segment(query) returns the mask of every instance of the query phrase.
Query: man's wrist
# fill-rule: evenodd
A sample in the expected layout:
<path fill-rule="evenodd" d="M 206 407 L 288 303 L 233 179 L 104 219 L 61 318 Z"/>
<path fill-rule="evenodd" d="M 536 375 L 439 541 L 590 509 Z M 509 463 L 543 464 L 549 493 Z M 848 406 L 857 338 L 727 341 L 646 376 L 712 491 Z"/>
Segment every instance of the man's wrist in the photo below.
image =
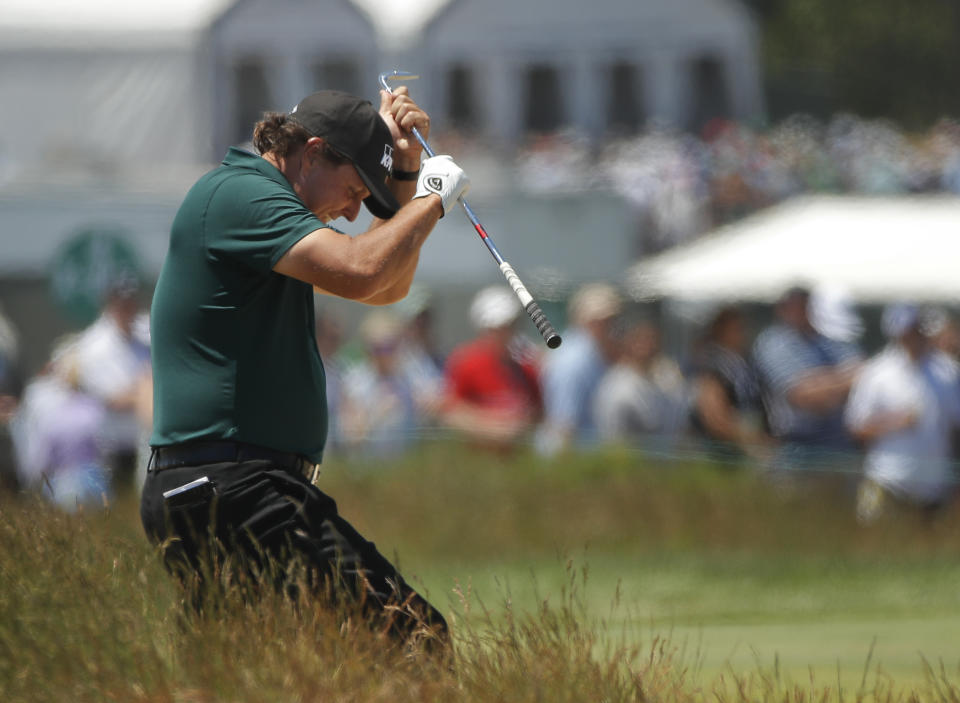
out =
<path fill-rule="evenodd" d="M 391 178 L 396 181 L 405 181 L 414 182 L 418 180 L 420 171 L 419 168 L 416 170 L 406 170 L 395 168 L 391 170 Z"/>
<path fill-rule="evenodd" d="M 433 210 L 435 209 L 440 218 L 443 218 L 445 211 L 443 200 L 439 194 L 435 193 L 431 193 L 424 197 L 414 198 L 409 202 L 422 202 L 426 203 L 429 210 Z"/>
<path fill-rule="evenodd" d="M 452 159 L 449 155 L 439 155 L 431 157 L 423 162 L 413 199 L 422 198 L 432 195 L 437 195 L 440 199 L 444 214 L 454 207 L 459 198 L 469 190 L 469 179 L 462 170 Z"/>
<path fill-rule="evenodd" d="M 439 217 L 443 218 L 445 211 L 444 202 L 442 196 L 436 193 L 431 194 L 437 197 L 428 197 L 427 200 L 436 204 L 439 208 Z"/>

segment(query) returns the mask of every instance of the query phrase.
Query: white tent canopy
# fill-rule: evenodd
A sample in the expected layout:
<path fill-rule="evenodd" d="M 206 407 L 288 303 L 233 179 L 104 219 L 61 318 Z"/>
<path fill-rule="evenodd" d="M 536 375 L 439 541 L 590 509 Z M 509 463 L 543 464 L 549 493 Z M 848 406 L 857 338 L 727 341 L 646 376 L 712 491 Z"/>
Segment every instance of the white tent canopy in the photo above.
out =
<path fill-rule="evenodd" d="M 860 303 L 879 303 L 900 300 L 923 302 L 960 303 L 960 198 L 943 196 L 887 198 L 816 196 L 795 199 L 728 226 L 689 245 L 672 250 L 637 264 L 629 273 L 629 290 L 636 299 L 663 297 L 680 300 L 770 302 L 792 284 L 827 284 L 844 288 Z"/>

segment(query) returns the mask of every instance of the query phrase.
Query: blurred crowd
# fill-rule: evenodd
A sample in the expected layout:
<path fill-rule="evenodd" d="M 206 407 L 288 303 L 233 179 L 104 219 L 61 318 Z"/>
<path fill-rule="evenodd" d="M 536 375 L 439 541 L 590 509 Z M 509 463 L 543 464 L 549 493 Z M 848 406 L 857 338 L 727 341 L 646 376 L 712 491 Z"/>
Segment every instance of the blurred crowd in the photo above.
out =
<path fill-rule="evenodd" d="M 36 491 L 67 510 L 106 504 L 116 493 L 137 488 L 145 470 L 145 449 L 152 418 L 152 390 L 148 318 L 139 307 L 140 284 L 136 276 L 120 276 L 106 288 L 101 313 L 89 327 L 57 340 L 48 361 L 34 378 L 22 379 L 15 344 L 0 345 L 0 472 L 8 489 Z M 0 313 L 9 338 L 16 340 L 16 333 Z"/>
<path fill-rule="evenodd" d="M 517 185 L 527 191 L 553 195 L 602 188 L 620 193 L 637 211 L 642 230 L 637 233 L 639 254 L 657 251 L 694 237 L 724 223 L 801 193 L 846 193 L 876 195 L 941 192 L 960 194 L 960 121 L 943 119 L 923 134 L 907 134 L 886 120 L 867 120 L 850 115 L 838 115 L 826 122 L 799 114 L 763 129 L 718 119 L 707 124 L 700 134 L 652 128 L 637 136 L 609 141 L 598 148 L 588 140 L 566 132 L 534 138 L 517 157 Z"/>
<path fill-rule="evenodd" d="M 868 523 L 888 511 L 906 508 L 930 516 L 952 504 L 957 493 L 955 434 L 960 422 L 960 329 L 948 310 L 899 303 L 887 306 L 882 315 L 883 344 L 869 351 L 861 346 L 865 325 L 857 308 L 842 289 L 796 287 L 783 292 L 773 311 L 772 321 L 754 334 L 755 316 L 738 305 L 719 305 L 702 319 L 693 344 L 675 357 L 663 349 L 661 323 L 644 307 L 628 304 L 613 286 L 600 282 L 582 286 L 570 295 L 562 346 L 550 351 L 534 341 L 517 297 L 503 284 L 478 290 L 468 309 L 474 333 L 448 351 L 437 348 L 433 322 L 436 302 L 421 290 L 399 305 L 369 310 L 348 339 L 343 319 L 319 302 L 316 323 L 317 346 L 325 365 L 330 416 L 327 458 L 359 459 L 370 467 L 396 459 L 426 440 L 454 437 L 492 456 L 526 450 L 547 457 L 617 446 L 665 457 L 700 457 L 719 467 L 753 468 L 786 487 L 820 475 L 842 476 L 854 490 L 858 519 Z M 35 490 L 68 509 L 100 503 L 141 481 L 151 417 L 148 330 L 145 316 L 138 308 L 137 283 L 123 280 L 109 289 L 100 317 L 85 330 L 59 341 L 46 368 L 23 384 L 16 377 L 16 333 L 7 322 L 0 323 L 0 406 L 3 431 L 0 458 L 7 487 Z"/>
<path fill-rule="evenodd" d="M 546 457 L 616 445 L 665 457 L 697 456 L 721 467 L 749 467 L 785 487 L 823 476 L 842 480 L 854 493 L 858 519 L 868 523 L 886 512 L 908 509 L 929 517 L 952 505 L 957 494 L 958 428 L 960 424 L 960 332 L 950 310 L 904 303 L 889 304 L 882 312 L 882 343 L 869 350 L 861 345 L 865 328 L 860 312 L 843 290 L 827 286 L 787 289 L 774 307 L 772 321 L 754 334 L 751 312 L 737 305 L 720 305 L 703 320 L 693 345 L 675 357 L 664 351 L 660 322 L 628 306 L 613 286 L 599 282 L 583 286 L 570 297 L 562 347 L 550 352 L 522 332 L 529 326 L 513 293 L 505 286 L 486 287 L 475 295 L 468 312 L 476 334 L 443 355 L 432 342 L 429 303 L 401 314 L 385 309 L 372 311 L 360 326 L 360 353 L 337 351 L 330 320 L 321 317 L 317 337 L 331 344 L 324 357 L 330 375 L 328 389 L 338 422 L 331 433 L 329 453 L 389 459 L 436 434 L 456 434 L 479 452 L 534 451 Z"/>
<path fill-rule="evenodd" d="M 891 304 L 883 313 L 883 345 L 865 349 L 861 316 L 842 290 L 797 288 L 782 292 L 771 325 L 757 331 L 751 311 L 735 306 L 719 306 L 700 326 L 695 343 L 671 356 L 663 350 L 661 321 L 631 309 L 612 286 L 598 282 L 571 293 L 561 348 L 550 352 L 531 340 L 517 299 L 506 286 L 478 290 L 468 312 L 475 336 L 442 350 L 433 336 L 434 300 L 416 295 L 399 305 L 371 310 L 346 336 L 344 320 L 319 303 L 315 337 L 326 371 L 330 419 L 328 457 L 391 459 L 427 438 L 457 436 L 479 449 L 496 453 L 530 449 L 546 456 L 616 444 L 670 456 L 692 451 L 722 466 L 749 465 L 788 485 L 800 476 L 831 472 L 856 477 L 857 516 L 868 522 L 892 506 L 907 505 L 932 513 L 952 501 L 956 486 L 954 433 L 960 416 L 960 335 L 949 311 Z M 537 137 L 515 157 L 518 186 L 552 195 L 601 188 L 619 191 L 637 211 L 639 253 L 662 249 L 767 205 L 807 192 L 882 194 L 944 192 L 960 194 L 960 122 L 943 120 L 923 134 L 907 135 L 888 122 L 841 115 L 825 122 L 799 115 L 762 130 L 718 119 L 697 135 L 654 128 L 639 135 L 596 145 L 564 133 Z M 152 415 L 148 325 L 138 280 L 123 276 L 107 289 L 100 317 L 87 328 L 58 341 L 42 371 L 31 379 L 22 377 L 17 332 L 0 311 L 0 490 L 36 490 L 67 508 L 106 502 L 116 493 L 139 485 Z"/>

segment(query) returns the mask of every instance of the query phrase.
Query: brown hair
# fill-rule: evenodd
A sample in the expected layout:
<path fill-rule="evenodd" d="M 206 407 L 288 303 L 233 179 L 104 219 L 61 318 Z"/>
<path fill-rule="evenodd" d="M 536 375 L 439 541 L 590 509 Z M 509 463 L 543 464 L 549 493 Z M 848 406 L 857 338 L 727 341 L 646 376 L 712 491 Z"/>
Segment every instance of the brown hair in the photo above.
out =
<path fill-rule="evenodd" d="M 287 114 L 276 112 L 266 112 L 262 120 L 255 124 L 253 135 L 253 142 L 254 146 L 260 154 L 271 153 L 281 158 L 285 158 L 296 148 L 306 143 L 313 135 Z M 349 159 L 324 141 L 322 152 L 323 157 L 334 165 L 349 163 Z"/>

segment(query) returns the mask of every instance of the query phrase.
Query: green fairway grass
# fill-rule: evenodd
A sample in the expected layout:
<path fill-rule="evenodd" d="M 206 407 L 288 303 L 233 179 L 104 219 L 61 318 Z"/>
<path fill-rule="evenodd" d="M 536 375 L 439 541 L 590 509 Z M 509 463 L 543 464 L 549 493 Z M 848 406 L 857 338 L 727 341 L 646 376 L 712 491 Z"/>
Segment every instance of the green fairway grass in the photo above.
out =
<path fill-rule="evenodd" d="M 817 682 L 854 689 L 860 685 L 866 668 L 871 681 L 882 675 L 907 688 L 922 685 L 928 678 L 927 666 L 945 666 L 955 681 L 960 679 L 960 564 L 930 563 L 898 564 L 863 561 L 838 566 L 828 560 L 807 559 L 800 568 L 778 570 L 775 561 L 742 556 L 716 569 L 711 556 L 664 557 L 638 560 L 626 571 L 619 557 L 585 555 L 589 565 L 585 582 L 578 587 L 589 612 L 605 618 L 606 628 L 626 631 L 634 642 L 649 642 L 662 637 L 684 650 L 687 663 L 698 669 L 700 682 L 706 684 L 731 671 L 744 674 L 777 666 L 784 681 L 806 683 L 812 674 Z M 571 588 L 569 570 L 560 562 L 547 560 L 541 563 L 466 565 L 430 572 L 421 582 L 436 596 L 452 583 L 468 584 L 475 598 L 491 607 L 509 601 L 515 609 L 533 611 L 542 600 L 558 601 Z M 457 609 L 457 597 L 450 598 L 450 608 Z"/>
<path fill-rule="evenodd" d="M 118 500 L 108 510 L 70 516 L 30 499 L 0 502 L 0 701 L 438 700 L 505 701 L 659 700 L 724 701 L 797 700 L 960 701 L 960 515 L 948 514 L 931 523 L 908 517 L 863 528 L 852 517 L 849 476 L 832 476 L 787 493 L 755 475 L 691 462 L 651 460 L 623 451 L 546 460 L 523 454 L 507 457 L 437 442 L 393 466 L 330 461 L 319 480 L 347 517 L 397 563 L 404 575 L 445 613 L 453 626 L 457 653 L 455 670 L 438 670 L 384 651 L 383 642 L 302 605 L 296 612 L 275 598 L 251 607 L 238 602 L 199 622 L 184 618 L 179 592 L 140 532 L 135 497 Z"/>
<path fill-rule="evenodd" d="M 435 466 L 440 457 L 432 456 L 415 470 L 433 490 L 425 495 L 411 485 L 392 500 L 402 516 L 410 499 L 422 511 L 443 511 L 434 501 L 457 507 L 423 522 L 462 520 L 466 528 L 405 542 L 399 529 L 386 531 L 414 580 L 442 604 L 445 598 L 455 609 L 454 585 L 469 585 L 472 593 L 490 608 L 509 601 L 513 608 L 530 611 L 545 599 L 556 602 L 572 588 L 571 571 L 583 570 L 577 588 L 590 613 L 607 616 L 607 628 L 624 627 L 638 643 L 664 636 L 687 653 L 703 684 L 723 674 L 778 670 L 785 681 L 859 688 L 867 671 L 869 682 L 892 681 L 907 690 L 923 685 L 940 666 L 956 681 L 960 678 L 960 522 L 955 513 L 930 526 L 917 521 L 890 522 L 865 528 L 854 522 L 848 476 L 831 477 L 809 489 L 785 495 L 750 474 L 719 471 L 714 467 L 644 462 L 621 454 L 606 454 L 549 466 L 529 458 L 520 477 L 498 464 L 471 471 L 484 457 L 459 464 L 466 473 Z M 456 543 L 471 543 L 482 556 L 496 550 L 495 559 L 457 556 Z M 369 533 L 376 535 L 379 523 L 394 520 L 383 513 L 369 522 Z M 342 487 L 344 496 L 356 485 L 376 494 L 376 480 Z M 366 518 L 362 499 L 356 505 L 362 523 Z M 421 547 L 434 541 L 434 553 Z"/>
<path fill-rule="evenodd" d="M 810 618 L 802 621 L 720 625 L 716 624 L 699 627 L 680 626 L 666 630 L 673 642 L 696 645 L 703 654 L 702 680 L 710 680 L 727 671 L 746 672 L 759 668 L 771 671 L 778 666 L 785 682 L 804 684 L 812 676 L 822 685 L 835 685 L 839 679 L 846 691 L 856 691 L 866 672 L 868 685 L 876 685 L 878 679 L 888 679 L 900 687 L 915 689 L 922 686 L 928 677 L 927 666 L 946 666 L 953 681 L 960 679 L 957 635 L 960 630 L 960 616 L 946 617 L 927 616 L 914 618 L 878 617 L 850 620 L 835 618 L 826 619 Z"/>

